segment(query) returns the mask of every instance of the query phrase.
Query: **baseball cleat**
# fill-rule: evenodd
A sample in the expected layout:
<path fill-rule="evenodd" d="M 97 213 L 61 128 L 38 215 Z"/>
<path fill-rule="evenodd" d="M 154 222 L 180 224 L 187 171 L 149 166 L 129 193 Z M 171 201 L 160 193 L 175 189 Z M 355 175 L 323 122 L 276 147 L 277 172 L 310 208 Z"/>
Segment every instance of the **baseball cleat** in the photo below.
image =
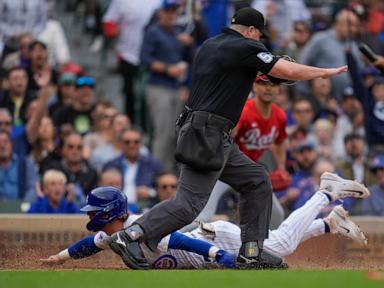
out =
<path fill-rule="evenodd" d="M 324 172 L 321 176 L 320 187 L 320 191 L 330 196 L 333 201 L 344 198 L 348 197 L 359 198 L 367 198 L 370 194 L 369 190 L 362 184 L 356 181 L 344 179 L 333 173 L 328 172 Z"/>
<path fill-rule="evenodd" d="M 121 257 L 123 261 L 129 268 L 137 270 L 144 270 L 148 269 L 148 264 L 140 246 L 139 241 L 131 239 L 129 235 L 123 230 L 112 234 L 109 245 L 112 250 Z"/>
<path fill-rule="evenodd" d="M 336 234 L 340 234 L 353 240 L 363 245 L 367 245 L 367 239 L 364 233 L 360 229 L 357 224 L 354 223 L 350 218 L 348 212 L 341 206 L 343 205 L 339 205 L 334 207 L 332 211 L 324 220 L 329 225 L 331 233 Z"/>
<path fill-rule="evenodd" d="M 287 269 L 288 267 L 287 263 L 284 262 L 283 259 L 268 252 L 263 249 L 255 249 L 259 251 L 256 254 L 256 251 L 252 252 L 253 256 L 249 256 L 245 253 L 247 248 L 243 244 L 238 255 L 236 263 L 236 269 L 260 269 L 258 270 L 266 269 Z"/>

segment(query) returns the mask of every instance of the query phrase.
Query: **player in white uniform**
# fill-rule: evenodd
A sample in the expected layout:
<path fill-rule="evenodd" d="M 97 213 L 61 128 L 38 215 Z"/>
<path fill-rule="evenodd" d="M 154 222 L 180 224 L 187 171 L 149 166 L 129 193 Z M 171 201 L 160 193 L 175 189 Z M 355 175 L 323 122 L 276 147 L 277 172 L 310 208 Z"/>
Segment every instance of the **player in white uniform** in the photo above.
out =
<path fill-rule="evenodd" d="M 320 211 L 332 201 L 346 197 L 365 198 L 369 196 L 369 192 L 365 186 L 355 181 L 343 179 L 334 174 L 326 172 L 321 177 L 320 189 L 307 201 L 305 205 L 293 212 L 280 226 L 277 230 L 270 231 L 269 238 L 265 240 L 264 247 L 267 251 L 278 256 L 283 257 L 293 253 L 300 243 L 310 238 L 324 234 L 328 232 L 341 234 L 365 245 L 368 241 L 357 225 L 350 220 L 346 211 L 341 206 L 336 206 L 327 218 L 321 219 L 315 219 Z M 201 223 L 199 227 L 191 232 L 172 234 L 167 236 L 160 241 L 156 251 L 152 251 L 142 244 L 144 255 L 151 267 L 155 269 L 194 268 L 212 268 L 223 267 L 235 268 L 235 260 L 241 245 L 240 228 L 234 224 L 224 221 L 218 221 L 210 223 Z M 97 249 L 93 251 L 91 246 L 87 251 L 71 252 L 71 247 L 47 258 L 41 260 L 45 262 L 62 262 L 70 258 L 80 258 L 89 256 L 101 250 L 109 248 L 109 236 L 123 227 L 116 229 L 100 231 L 91 239 Z M 124 223 L 124 228 L 129 226 L 140 216 L 131 214 Z M 175 245 L 175 238 L 181 237 L 180 242 L 191 242 L 187 245 Z M 220 261 L 220 251 L 225 251 L 225 261 Z M 208 245 L 205 252 L 198 247 Z M 89 226 L 93 217 L 86 227 L 91 230 Z M 191 253 L 196 247 L 197 251 Z M 194 243 L 195 239 L 199 242 Z"/>

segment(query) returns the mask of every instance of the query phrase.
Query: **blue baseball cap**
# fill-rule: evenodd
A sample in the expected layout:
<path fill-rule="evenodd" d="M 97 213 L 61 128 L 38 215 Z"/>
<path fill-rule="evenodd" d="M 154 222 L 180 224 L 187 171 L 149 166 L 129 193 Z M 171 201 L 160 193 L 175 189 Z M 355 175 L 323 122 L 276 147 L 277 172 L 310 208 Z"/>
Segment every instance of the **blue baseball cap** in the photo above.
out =
<path fill-rule="evenodd" d="M 162 7 L 162 9 L 166 10 L 171 9 L 177 9 L 179 6 L 179 1 L 177 0 L 163 0 Z"/>
<path fill-rule="evenodd" d="M 295 148 L 296 153 L 297 152 L 301 152 L 307 149 L 308 150 L 315 150 L 317 146 L 315 142 L 315 141 L 309 139 L 305 139 L 301 141 L 300 141 Z"/>
<path fill-rule="evenodd" d="M 376 156 L 372 161 L 370 167 L 371 171 L 376 172 L 377 169 L 384 169 L 384 154 L 383 154 Z"/>

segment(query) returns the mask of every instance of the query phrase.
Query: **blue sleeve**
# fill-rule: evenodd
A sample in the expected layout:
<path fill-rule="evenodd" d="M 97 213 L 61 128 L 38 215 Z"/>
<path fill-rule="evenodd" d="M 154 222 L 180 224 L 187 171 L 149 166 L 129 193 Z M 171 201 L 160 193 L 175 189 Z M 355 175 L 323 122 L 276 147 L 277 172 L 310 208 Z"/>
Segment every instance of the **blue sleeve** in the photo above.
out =
<path fill-rule="evenodd" d="M 39 206 L 40 208 L 41 198 L 39 198 L 34 202 L 32 203 L 27 213 L 33 214 L 36 213 L 40 213 L 41 208 L 40 210 Z"/>
<path fill-rule="evenodd" d="M 68 213 L 74 214 L 81 213 L 80 209 L 78 208 L 76 204 L 72 203 L 69 203 L 68 206 L 68 210 L 67 214 Z"/>
<path fill-rule="evenodd" d="M 141 53 L 141 61 L 144 65 L 149 66 L 150 66 L 152 62 L 156 60 L 154 56 L 155 50 L 156 49 L 155 45 L 156 39 L 156 35 L 150 27 L 145 33 L 142 46 Z"/>
<path fill-rule="evenodd" d="M 36 200 L 37 198 L 35 187 L 36 182 L 38 182 L 38 173 L 32 162 L 28 157 L 25 162 L 26 176 L 26 182 L 25 189 L 26 187 L 25 195 L 23 200 L 27 202 L 32 202 Z"/>
<path fill-rule="evenodd" d="M 205 257 L 209 257 L 209 252 L 210 248 L 215 246 L 211 244 L 202 240 L 192 238 L 185 235 L 179 232 L 175 232 L 171 234 L 168 246 L 169 249 L 174 249 L 183 250 L 201 255 Z"/>
<path fill-rule="evenodd" d="M 366 109 L 368 108 L 370 99 L 369 91 L 368 90 L 364 85 L 356 59 L 354 57 L 351 52 L 347 52 L 346 55 L 347 63 L 349 72 L 353 85 L 354 93 L 355 95 L 363 105 L 365 111 L 367 111 Z"/>
<path fill-rule="evenodd" d="M 76 243 L 71 245 L 68 249 L 68 250 L 70 257 L 74 259 L 78 259 L 88 257 L 93 255 L 97 253 L 102 250 L 94 244 L 94 236 L 89 236 L 87 237 L 82 239 Z"/>

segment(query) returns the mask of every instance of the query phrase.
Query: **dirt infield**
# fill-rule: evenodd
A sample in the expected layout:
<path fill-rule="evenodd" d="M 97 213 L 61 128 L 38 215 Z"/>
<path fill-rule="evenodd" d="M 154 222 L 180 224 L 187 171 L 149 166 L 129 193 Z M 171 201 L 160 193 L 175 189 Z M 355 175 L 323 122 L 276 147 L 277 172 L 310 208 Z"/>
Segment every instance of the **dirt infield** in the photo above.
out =
<path fill-rule="evenodd" d="M 88 234 L 83 228 L 87 218 L 61 217 L 21 217 L 23 216 L 3 218 L 0 217 L 0 269 L 94 269 L 98 268 L 113 269 L 126 269 L 120 258 L 111 251 L 104 251 L 88 259 L 70 260 L 64 264 L 51 266 L 41 263 L 39 259 L 55 254 L 69 245 Z M 367 233 L 369 243 L 367 247 L 362 247 L 346 238 L 334 235 L 326 235 L 305 241 L 291 256 L 287 257 L 287 261 L 291 268 L 301 269 L 305 268 L 316 269 L 372 269 L 384 267 L 384 219 L 363 219 L 358 221 Z"/>
<path fill-rule="evenodd" d="M 383 257 L 371 257 L 366 251 L 366 249 L 360 249 L 348 240 L 332 235 L 326 235 L 308 241 L 302 244 L 296 252 L 287 258 L 290 268 L 299 269 L 362 269 L 373 269 L 383 267 L 384 261 Z M 111 251 L 104 251 L 88 259 L 74 260 L 70 260 L 61 265 L 49 265 L 41 263 L 39 259 L 56 253 L 66 247 L 61 245 L 49 246 L 44 247 L 17 245 L 9 247 L 5 247 L 1 244 L 0 249 L 0 269 L 94 269 L 98 268 L 113 269 L 126 269 L 120 258 Z M 346 249 L 352 250 L 353 254 L 349 254 L 349 258 L 345 253 Z"/>

